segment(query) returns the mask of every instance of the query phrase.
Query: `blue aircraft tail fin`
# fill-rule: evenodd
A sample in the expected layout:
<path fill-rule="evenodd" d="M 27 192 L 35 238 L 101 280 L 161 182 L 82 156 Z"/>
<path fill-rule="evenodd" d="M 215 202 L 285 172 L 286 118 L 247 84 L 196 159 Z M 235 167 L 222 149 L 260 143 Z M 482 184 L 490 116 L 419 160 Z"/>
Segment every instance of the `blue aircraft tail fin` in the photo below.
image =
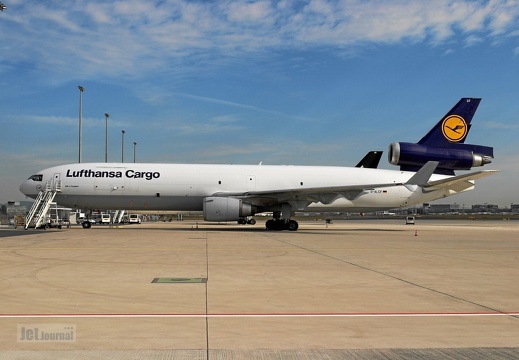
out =
<path fill-rule="evenodd" d="M 447 146 L 453 143 L 464 143 L 465 140 L 471 127 L 471 121 L 476 111 L 481 100 L 481 98 L 462 98 L 417 144 L 440 146 Z"/>

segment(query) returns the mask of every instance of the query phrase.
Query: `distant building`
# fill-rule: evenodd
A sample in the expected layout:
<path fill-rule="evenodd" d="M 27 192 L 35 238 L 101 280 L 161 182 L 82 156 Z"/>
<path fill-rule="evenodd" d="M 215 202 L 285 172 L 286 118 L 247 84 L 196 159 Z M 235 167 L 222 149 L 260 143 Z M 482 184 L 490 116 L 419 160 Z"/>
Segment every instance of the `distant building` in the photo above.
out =
<path fill-rule="evenodd" d="M 498 205 L 488 204 L 479 204 L 477 205 L 472 205 L 472 211 L 475 212 L 480 213 L 484 212 L 489 213 L 497 213 L 499 209 Z"/>
<path fill-rule="evenodd" d="M 511 212 L 514 213 L 519 213 L 519 204 L 511 204 Z"/>
<path fill-rule="evenodd" d="M 438 214 L 439 213 L 447 213 L 458 212 L 460 208 L 459 204 L 430 204 L 427 210 L 428 213 Z"/>
<path fill-rule="evenodd" d="M 10 219 L 13 218 L 18 215 L 25 216 L 27 212 L 26 206 L 22 205 L 18 202 L 10 201 L 6 204 L 2 204 L 0 207 L 0 213 Z"/>

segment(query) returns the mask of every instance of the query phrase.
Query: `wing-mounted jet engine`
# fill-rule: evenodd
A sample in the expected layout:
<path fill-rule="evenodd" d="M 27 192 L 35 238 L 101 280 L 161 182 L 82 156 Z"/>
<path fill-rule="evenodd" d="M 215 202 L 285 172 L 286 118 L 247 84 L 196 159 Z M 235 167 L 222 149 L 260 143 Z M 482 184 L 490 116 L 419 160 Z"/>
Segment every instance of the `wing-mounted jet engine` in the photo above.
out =
<path fill-rule="evenodd" d="M 418 143 L 396 142 L 390 144 L 388 154 L 389 162 L 394 165 L 400 165 L 400 169 L 404 171 L 416 171 L 429 161 L 436 161 L 440 163 L 434 173 L 449 175 L 454 175 L 454 170 L 469 170 L 473 167 L 480 166 L 490 163 L 493 158 L 493 148 L 481 145 L 463 144 L 471 127 L 470 122 L 481 100 L 480 98 L 462 98 Z"/>

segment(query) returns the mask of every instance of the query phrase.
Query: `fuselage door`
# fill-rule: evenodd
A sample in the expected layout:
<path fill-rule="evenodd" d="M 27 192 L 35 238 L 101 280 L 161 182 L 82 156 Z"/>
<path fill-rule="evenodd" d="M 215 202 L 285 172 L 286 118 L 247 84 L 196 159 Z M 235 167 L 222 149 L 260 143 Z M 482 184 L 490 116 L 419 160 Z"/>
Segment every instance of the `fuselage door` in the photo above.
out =
<path fill-rule="evenodd" d="M 55 173 L 53 177 L 52 184 L 52 188 L 54 189 L 61 190 L 61 174 L 59 173 Z"/>

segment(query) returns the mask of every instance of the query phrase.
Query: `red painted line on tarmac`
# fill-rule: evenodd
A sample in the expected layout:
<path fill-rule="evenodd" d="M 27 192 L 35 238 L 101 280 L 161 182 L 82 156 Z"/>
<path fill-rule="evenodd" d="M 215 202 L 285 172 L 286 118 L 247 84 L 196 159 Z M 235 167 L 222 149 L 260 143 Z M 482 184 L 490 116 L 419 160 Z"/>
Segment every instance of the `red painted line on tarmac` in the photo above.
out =
<path fill-rule="evenodd" d="M 493 316 L 519 316 L 519 312 L 469 312 L 447 313 L 421 313 L 415 312 L 413 313 L 234 313 L 206 314 L 188 313 L 184 314 L 180 313 L 168 313 L 158 314 L 146 313 L 134 314 L 130 313 L 126 314 L 107 313 L 103 314 L 59 314 L 55 313 L 51 314 L 0 314 L 0 318 L 207 318 L 254 318 L 299 317 L 470 317 Z"/>

